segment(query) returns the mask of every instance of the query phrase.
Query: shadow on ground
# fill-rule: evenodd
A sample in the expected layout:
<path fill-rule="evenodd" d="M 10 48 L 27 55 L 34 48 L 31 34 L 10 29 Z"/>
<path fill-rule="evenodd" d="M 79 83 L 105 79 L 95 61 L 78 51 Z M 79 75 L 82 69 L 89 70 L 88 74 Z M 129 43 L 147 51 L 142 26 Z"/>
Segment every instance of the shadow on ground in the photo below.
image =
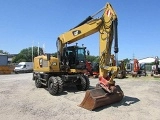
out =
<path fill-rule="evenodd" d="M 57 96 L 66 95 L 69 93 L 73 93 L 78 94 L 80 92 L 84 92 L 86 91 L 81 91 L 77 90 L 77 89 L 75 85 L 71 85 L 67 86 L 64 86 L 63 88 L 63 92 L 59 94 L 55 95 Z M 94 89 L 95 87 L 94 86 L 90 86 L 88 90 Z M 43 88 L 47 91 L 48 91 L 48 88 L 46 87 Z"/>
<path fill-rule="evenodd" d="M 134 104 L 140 101 L 138 98 L 134 97 L 124 96 L 124 97 L 120 102 L 109 105 L 105 106 L 103 106 L 94 110 L 94 111 L 98 112 L 102 110 L 110 107 L 114 107 L 125 106 L 131 106 L 129 105 Z"/>

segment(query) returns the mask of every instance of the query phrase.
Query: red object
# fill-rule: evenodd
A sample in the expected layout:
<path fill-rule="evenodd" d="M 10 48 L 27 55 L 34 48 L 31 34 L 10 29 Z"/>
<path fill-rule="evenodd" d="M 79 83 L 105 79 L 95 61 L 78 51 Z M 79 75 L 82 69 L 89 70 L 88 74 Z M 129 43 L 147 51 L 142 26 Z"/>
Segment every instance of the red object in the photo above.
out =
<path fill-rule="evenodd" d="M 110 93 L 112 91 L 110 91 L 112 86 L 115 86 L 115 84 L 111 84 L 109 83 L 110 77 L 107 77 L 105 78 L 101 76 L 99 78 L 99 83 L 101 87 L 105 90 Z"/>
<path fill-rule="evenodd" d="M 108 17 L 112 14 L 110 10 L 106 10 L 108 11 L 106 13 Z"/>
<path fill-rule="evenodd" d="M 134 59 L 134 72 L 138 72 L 140 70 L 139 65 L 139 63 L 137 59 Z"/>
<path fill-rule="evenodd" d="M 92 69 L 91 62 L 86 61 L 86 65 L 87 71 L 91 73 L 92 71 Z"/>

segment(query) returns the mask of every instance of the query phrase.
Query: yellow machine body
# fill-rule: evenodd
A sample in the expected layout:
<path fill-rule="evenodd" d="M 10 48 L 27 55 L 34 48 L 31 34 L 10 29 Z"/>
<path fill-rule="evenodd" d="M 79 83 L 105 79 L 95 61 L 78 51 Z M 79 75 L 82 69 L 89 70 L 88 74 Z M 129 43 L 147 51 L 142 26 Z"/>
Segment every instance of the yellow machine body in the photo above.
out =
<path fill-rule="evenodd" d="M 40 55 L 42 56 L 38 56 L 34 58 L 34 71 L 37 72 L 43 72 L 41 71 L 46 72 L 59 72 L 60 70 L 59 66 L 59 62 L 58 58 L 54 57 L 50 57 L 50 60 L 47 60 L 47 56 L 45 55 Z"/>

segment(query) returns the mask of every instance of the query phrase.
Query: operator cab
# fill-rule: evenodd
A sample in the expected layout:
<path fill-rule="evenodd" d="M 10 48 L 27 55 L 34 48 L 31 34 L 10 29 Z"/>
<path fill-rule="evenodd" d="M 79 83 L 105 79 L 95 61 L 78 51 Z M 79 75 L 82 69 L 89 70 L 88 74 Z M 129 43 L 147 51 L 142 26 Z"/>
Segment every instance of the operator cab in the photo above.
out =
<path fill-rule="evenodd" d="M 67 58 L 66 59 L 66 63 L 67 61 L 69 66 L 71 69 L 86 69 L 86 63 L 85 65 L 86 61 L 86 53 L 85 55 L 86 51 L 86 47 L 72 46 L 68 46 L 64 48 L 63 51 L 63 57 Z"/>

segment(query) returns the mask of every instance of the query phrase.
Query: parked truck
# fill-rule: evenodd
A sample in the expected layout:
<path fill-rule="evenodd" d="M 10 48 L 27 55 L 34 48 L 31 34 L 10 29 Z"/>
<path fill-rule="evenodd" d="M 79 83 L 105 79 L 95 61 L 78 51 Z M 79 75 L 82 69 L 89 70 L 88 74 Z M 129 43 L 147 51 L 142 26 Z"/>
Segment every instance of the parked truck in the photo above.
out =
<path fill-rule="evenodd" d="M 33 71 L 33 62 L 21 62 L 14 68 L 14 72 L 17 73 L 28 73 Z"/>

